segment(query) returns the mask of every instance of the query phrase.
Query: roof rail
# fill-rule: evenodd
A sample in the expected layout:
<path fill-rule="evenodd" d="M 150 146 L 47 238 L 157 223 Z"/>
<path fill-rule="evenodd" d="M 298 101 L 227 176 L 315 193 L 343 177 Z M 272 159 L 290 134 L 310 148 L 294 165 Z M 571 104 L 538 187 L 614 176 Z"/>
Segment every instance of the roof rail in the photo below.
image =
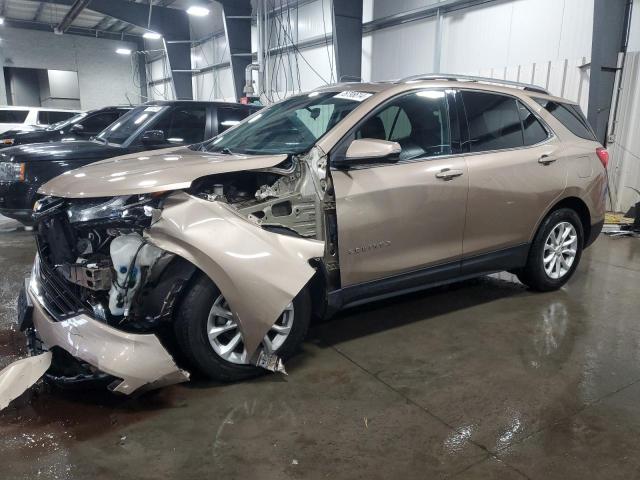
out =
<path fill-rule="evenodd" d="M 472 82 L 476 82 L 491 83 L 516 87 L 529 91 L 535 92 L 548 95 L 552 94 L 544 88 L 531 84 L 507 80 L 485 77 L 463 75 L 447 74 L 419 74 L 400 79 L 397 83 L 402 83 L 410 81 L 429 80 L 467 81 Z"/>

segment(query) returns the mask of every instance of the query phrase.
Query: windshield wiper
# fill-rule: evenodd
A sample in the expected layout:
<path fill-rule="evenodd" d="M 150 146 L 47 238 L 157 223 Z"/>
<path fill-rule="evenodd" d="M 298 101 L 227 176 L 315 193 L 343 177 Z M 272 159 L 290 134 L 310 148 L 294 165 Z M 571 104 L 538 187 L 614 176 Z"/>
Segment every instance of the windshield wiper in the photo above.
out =
<path fill-rule="evenodd" d="M 232 155 L 233 153 L 228 147 L 224 147 L 219 150 L 219 153 L 222 153 L 228 155 Z"/>
<path fill-rule="evenodd" d="M 95 138 L 94 136 L 92 140 L 97 141 L 106 145 L 108 144 L 108 142 L 105 138 L 101 138 L 96 136 Z"/>

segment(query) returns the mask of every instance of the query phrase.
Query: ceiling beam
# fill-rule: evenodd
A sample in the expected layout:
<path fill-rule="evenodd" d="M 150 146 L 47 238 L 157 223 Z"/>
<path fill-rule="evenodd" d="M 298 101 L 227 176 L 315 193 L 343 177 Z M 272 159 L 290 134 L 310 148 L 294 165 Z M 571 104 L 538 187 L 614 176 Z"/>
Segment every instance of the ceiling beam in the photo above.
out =
<path fill-rule="evenodd" d="M 60 22 L 53 30 L 57 33 L 63 33 L 70 27 L 73 22 L 84 9 L 90 2 L 92 0 L 76 0 L 68 11 L 64 17 Z"/>

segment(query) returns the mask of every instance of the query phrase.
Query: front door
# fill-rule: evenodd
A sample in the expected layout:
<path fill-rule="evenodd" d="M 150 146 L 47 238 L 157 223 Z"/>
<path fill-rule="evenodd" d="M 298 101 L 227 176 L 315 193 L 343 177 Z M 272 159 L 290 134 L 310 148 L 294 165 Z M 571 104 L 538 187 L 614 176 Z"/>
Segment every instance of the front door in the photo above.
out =
<path fill-rule="evenodd" d="M 457 155 L 457 118 L 444 91 L 430 89 L 411 92 L 392 99 L 373 112 L 344 140 L 347 145 L 354 139 L 369 138 L 398 142 L 402 149 L 399 162 L 332 171 L 336 202 L 340 266 L 342 287 L 385 278 L 434 266 L 449 263 L 457 270 L 462 252 L 462 244 L 468 186 L 468 181 L 465 160 Z"/>

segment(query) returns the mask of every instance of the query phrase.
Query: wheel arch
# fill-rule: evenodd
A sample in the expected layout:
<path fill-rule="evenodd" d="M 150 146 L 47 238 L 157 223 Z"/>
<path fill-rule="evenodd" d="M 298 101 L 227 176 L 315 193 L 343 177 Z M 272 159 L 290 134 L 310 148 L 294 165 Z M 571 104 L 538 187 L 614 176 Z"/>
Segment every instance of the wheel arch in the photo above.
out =
<path fill-rule="evenodd" d="M 583 230 L 583 240 L 585 243 L 584 248 L 588 246 L 586 242 L 590 238 L 592 225 L 591 222 L 591 215 L 587 204 L 580 198 L 576 196 L 568 196 L 559 200 L 550 207 L 541 217 L 538 222 L 531 238 L 532 243 L 545 219 L 551 214 L 556 211 L 563 208 L 568 208 L 574 210 L 580 218 Z"/>

